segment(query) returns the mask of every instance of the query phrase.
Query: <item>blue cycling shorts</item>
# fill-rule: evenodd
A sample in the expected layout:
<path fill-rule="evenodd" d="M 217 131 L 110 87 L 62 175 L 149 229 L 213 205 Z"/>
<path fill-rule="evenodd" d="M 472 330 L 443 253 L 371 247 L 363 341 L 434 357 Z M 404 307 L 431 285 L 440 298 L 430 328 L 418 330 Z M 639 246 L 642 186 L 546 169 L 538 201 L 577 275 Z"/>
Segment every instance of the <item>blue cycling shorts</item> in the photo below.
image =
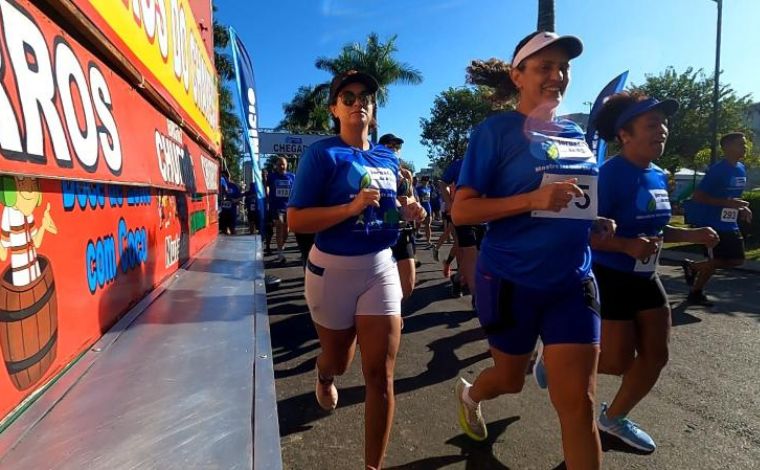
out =
<path fill-rule="evenodd" d="M 486 334 L 490 346 L 506 354 L 521 355 L 532 352 L 539 336 L 545 345 L 558 344 L 599 344 L 601 324 L 598 291 L 595 279 L 592 275 L 581 282 L 576 281 L 561 289 L 547 290 L 523 286 L 489 273 L 479 261 L 476 276 L 476 304 L 479 320 Z"/>

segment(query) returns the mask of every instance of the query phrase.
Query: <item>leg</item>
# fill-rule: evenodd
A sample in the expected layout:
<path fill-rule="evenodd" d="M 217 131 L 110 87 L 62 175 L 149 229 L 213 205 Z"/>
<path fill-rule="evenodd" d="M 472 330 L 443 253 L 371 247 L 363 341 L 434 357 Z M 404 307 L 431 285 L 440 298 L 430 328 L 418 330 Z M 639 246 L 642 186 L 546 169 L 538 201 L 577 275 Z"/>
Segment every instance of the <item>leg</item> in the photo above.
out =
<path fill-rule="evenodd" d="M 412 293 L 414 289 L 416 281 L 416 270 L 414 257 L 411 258 L 403 259 L 397 262 L 397 264 L 403 295 L 403 299 L 407 299 Z"/>
<path fill-rule="evenodd" d="M 669 354 L 668 345 L 671 322 L 670 308 L 665 307 L 638 312 L 636 319 L 636 348 L 638 354 L 628 370 L 624 373 L 621 387 L 607 411 L 607 417 L 620 417 L 625 416 L 646 396 L 653 387 L 658 379 L 661 371 L 667 363 Z"/>
<path fill-rule="evenodd" d="M 321 351 L 317 358 L 317 368 L 320 375 L 324 378 L 330 378 L 344 374 L 352 362 L 355 353 L 357 332 L 355 327 L 343 330 L 333 330 L 314 323 L 319 339 Z"/>
<path fill-rule="evenodd" d="M 598 369 L 598 373 L 609 375 L 623 375 L 631 366 L 635 357 L 636 343 L 636 329 L 634 321 L 616 320 L 602 320 L 601 325 L 601 351 Z"/>
<path fill-rule="evenodd" d="M 531 353 L 516 355 L 504 353 L 495 348 L 490 348 L 491 355 L 494 360 L 494 366 L 487 368 L 480 373 L 469 390 L 469 395 L 472 400 L 477 403 L 483 400 L 489 400 L 508 393 L 518 393 L 522 390 L 528 365 L 531 357 Z"/>
<path fill-rule="evenodd" d="M 427 245 L 431 245 L 432 228 L 431 227 L 432 219 L 432 215 L 430 214 L 429 213 L 424 222 L 424 229 Z"/>
<path fill-rule="evenodd" d="M 362 369 L 366 387 L 365 410 L 365 465 L 376 468 L 381 468 L 382 463 L 389 439 L 395 408 L 395 401 L 393 385 L 395 363 L 400 341 L 400 315 L 357 315 L 356 319 L 358 340 L 361 349 Z"/>
<path fill-rule="evenodd" d="M 457 261 L 463 276 L 464 282 L 471 290 L 474 285 L 475 272 L 478 252 L 476 246 L 469 246 L 467 247 L 460 247 L 457 256 Z"/>
<path fill-rule="evenodd" d="M 602 454 L 601 446 L 594 416 L 594 405 L 596 381 L 596 373 L 599 351 L 599 346 L 591 344 L 549 344 L 544 346 L 544 358 L 549 387 L 550 398 L 557 412 L 560 421 L 565 461 L 568 469 L 597 469 L 601 467 Z"/>

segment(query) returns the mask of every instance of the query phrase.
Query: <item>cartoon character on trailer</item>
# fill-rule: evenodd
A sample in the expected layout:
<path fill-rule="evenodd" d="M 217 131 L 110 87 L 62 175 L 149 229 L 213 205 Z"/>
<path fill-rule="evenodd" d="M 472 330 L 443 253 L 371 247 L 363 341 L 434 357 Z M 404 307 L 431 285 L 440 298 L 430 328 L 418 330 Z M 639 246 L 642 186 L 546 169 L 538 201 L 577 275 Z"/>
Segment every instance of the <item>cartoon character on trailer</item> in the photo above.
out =
<path fill-rule="evenodd" d="M 33 211 L 41 206 L 43 197 L 36 178 L 0 175 L 0 203 L 3 207 L 0 219 L 0 262 L 10 261 L 0 277 L 0 347 L 10 379 L 18 390 L 24 390 L 32 386 L 44 375 L 55 360 L 57 337 L 57 300 L 52 269 L 48 259 L 37 254 L 46 233 L 57 234 L 57 228 L 50 214 L 50 203 L 47 204 L 37 227 Z"/>

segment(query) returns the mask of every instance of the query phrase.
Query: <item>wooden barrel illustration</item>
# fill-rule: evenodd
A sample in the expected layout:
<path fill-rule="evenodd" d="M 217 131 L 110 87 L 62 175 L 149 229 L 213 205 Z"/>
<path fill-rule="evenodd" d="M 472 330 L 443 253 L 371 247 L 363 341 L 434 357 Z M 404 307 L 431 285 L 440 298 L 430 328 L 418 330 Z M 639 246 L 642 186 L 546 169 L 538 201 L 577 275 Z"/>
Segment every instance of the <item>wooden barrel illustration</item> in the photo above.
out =
<path fill-rule="evenodd" d="M 32 386 L 42 378 L 56 358 L 57 328 L 57 302 L 53 274 L 48 260 L 44 257 L 37 256 L 42 275 L 30 284 L 23 286 L 14 286 L 11 281 L 12 277 L 11 267 L 7 268 L 0 279 L 0 347 L 10 379 L 18 390 L 24 390 Z"/>

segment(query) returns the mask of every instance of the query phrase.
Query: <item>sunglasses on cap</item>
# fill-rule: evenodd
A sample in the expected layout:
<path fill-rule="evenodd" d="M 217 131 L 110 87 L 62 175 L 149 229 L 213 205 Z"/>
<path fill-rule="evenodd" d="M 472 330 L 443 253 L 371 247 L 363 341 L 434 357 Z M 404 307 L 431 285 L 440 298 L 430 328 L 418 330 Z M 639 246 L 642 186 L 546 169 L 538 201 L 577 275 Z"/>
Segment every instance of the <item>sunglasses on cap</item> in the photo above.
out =
<path fill-rule="evenodd" d="M 346 106 L 352 106 L 356 102 L 357 98 L 361 101 L 362 105 L 366 106 L 374 102 L 374 94 L 367 92 L 362 92 L 358 95 L 351 91 L 343 91 L 339 96 L 341 102 Z"/>

